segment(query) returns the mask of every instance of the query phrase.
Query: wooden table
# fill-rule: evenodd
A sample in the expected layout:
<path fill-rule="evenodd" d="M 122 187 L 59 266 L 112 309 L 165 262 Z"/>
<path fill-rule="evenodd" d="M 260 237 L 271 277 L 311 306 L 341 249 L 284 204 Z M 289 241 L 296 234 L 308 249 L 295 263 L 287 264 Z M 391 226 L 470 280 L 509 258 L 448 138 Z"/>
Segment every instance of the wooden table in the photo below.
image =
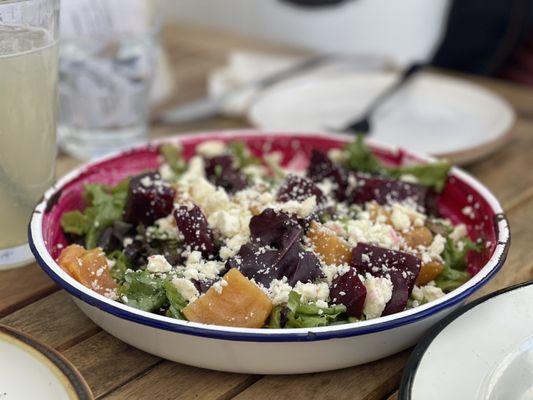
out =
<path fill-rule="evenodd" d="M 100 329 L 80 312 L 66 293 L 54 284 L 37 265 L 33 265 L 0 273 L 0 322 L 19 329 L 59 350 L 78 368 L 89 384 L 96 398 L 115 399 L 251 399 L 255 400 L 289 398 L 293 400 L 302 399 L 382 399 L 395 395 L 409 351 L 370 364 L 332 372 L 294 376 L 259 376 L 232 374 L 199 369 L 163 360 L 128 346 Z M 501 201 L 511 224 L 513 242 L 506 264 L 500 273 L 475 296 L 480 296 L 506 286 L 533 279 L 533 259 L 530 253 L 533 240 L 533 91 L 494 80 L 466 77 L 504 96 L 516 109 L 518 116 L 513 139 L 492 156 L 469 167 L 468 170 L 488 186 Z M 249 48 L 278 51 L 287 51 L 282 47 L 228 35 L 211 35 L 199 29 L 171 27 L 164 31 L 164 39 L 174 65 L 178 86 L 177 96 L 172 102 L 189 100 L 203 93 L 205 76 L 210 69 L 223 63 L 228 52 L 235 48 Z M 247 122 L 219 118 L 179 127 L 154 126 L 153 135 L 157 136 L 172 133 L 203 129 L 241 127 Z M 62 174 L 77 165 L 77 161 L 60 154 L 57 171 Z"/>

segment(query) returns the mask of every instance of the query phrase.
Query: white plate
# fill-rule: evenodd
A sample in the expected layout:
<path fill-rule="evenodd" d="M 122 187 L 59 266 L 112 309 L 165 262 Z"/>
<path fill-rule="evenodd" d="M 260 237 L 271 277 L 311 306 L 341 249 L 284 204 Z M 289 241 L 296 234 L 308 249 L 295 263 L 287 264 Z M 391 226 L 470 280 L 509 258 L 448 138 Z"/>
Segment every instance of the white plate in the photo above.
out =
<path fill-rule="evenodd" d="M 70 363 L 54 350 L 34 340 L 22 333 L 6 326 L 0 325 L 0 400 L 24 400 L 28 399 L 51 400 L 66 400 L 70 399 L 89 400 L 93 398 L 89 388 L 79 373 Z"/>
<path fill-rule="evenodd" d="M 533 398 L 533 281 L 493 293 L 459 309 L 441 322 L 422 340 L 413 353 L 406 367 L 400 390 L 400 399 L 423 400 L 427 399 L 438 400 L 442 399 L 467 400 L 529 400 Z"/>
<path fill-rule="evenodd" d="M 457 163 L 467 163 L 486 155 L 495 150 L 508 138 L 515 119 L 515 114 L 512 108 L 504 99 L 479 86 L 460 79 L 425 72 L 415 76 L 410 83 L 384 103 L 377 111 L 372 121 L 371 137 L 382 142 L 400 146 L 415 151 L 448 158 Z M 261 95 L 250 109 L 249 120 L 257 127 L 266 129 L 329 130 L 339 128 L 360 115 L 372 99 L 398 78 L 393 72 L 360 73 L 342 74 L 316 80 L 302 78 L 275 86 Z"/>

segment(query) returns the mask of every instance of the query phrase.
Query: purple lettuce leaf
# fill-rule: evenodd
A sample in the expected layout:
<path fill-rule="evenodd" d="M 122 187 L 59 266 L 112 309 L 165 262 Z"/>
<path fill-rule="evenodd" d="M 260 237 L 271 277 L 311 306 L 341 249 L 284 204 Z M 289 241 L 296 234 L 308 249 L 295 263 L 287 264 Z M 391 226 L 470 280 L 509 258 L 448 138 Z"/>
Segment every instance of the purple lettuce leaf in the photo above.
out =
<path fill-rule="evenodd" d="M 250 223 L 251 242 L 242 246 L 238 254 L 227 262 L 227 268 L 237 268 L 246 276 L 267 287 L 273 279 L 281 279 L 285 276 L 288 280 L 289 284 L 294 285 L 298 281 L 311 282 L 322 275 L 319 260 L 311 253 L 305 251 L 300 243 L 303 233 L 302 227 L 285 213 L 275 211 L 271 209 L 266 209 L 260 215 L 253 217 Z"/>
<path fill-rule="evenodd" d="M 392 299 L 388 302 L 382 315 L 387 315 L 402 311 L 406 308 L 407 302 L 412 291 L 421 266 L 421 261 L 418 257 L 404 252 L 386 249 L 362 243 L 359 243 L 353 250 L 350 265 L 356 269 L 360 274 L 369 273 L 376 277 L 386 277 L 390 279 L 393 285 Z"/>
<path fill-rule="evenodd" d="M 196 250 L 201 252 L 206 257 L 212 256 L 215 252 L 216 247 L 213 236 L 205 216 L 199 207 L 195 205 L 183 205 L 174 210 L 174 215 L 179 231 L 183 234 L 185 245 L 190 246 L 192 250 Z"/>

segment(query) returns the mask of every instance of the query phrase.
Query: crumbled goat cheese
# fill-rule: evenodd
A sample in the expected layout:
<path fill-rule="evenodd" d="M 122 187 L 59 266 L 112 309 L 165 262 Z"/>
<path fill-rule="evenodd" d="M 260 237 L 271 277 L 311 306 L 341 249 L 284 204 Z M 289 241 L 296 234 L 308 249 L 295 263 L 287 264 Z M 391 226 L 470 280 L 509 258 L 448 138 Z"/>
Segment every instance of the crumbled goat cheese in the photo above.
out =
<path fill-rule="evenodd" d="M 367 319 L 370 319 L 380 317 L 386 305 L 392 297 L 393 284 L 389 279 L 382 277 L 374 277 L 367 273 L 364 282 L 367 292 L 364 304 L 363 312 Z"/>
<path fill-rule="evenodd" d="M 418 183 L 419 181 L 419 179 L 415 176 L 411 174 L 403 174 L 400 176 L 400 180 L 405 182 L 412 183 Z"/>
<path fill-rule="evenodd" d="M 292 291 L 292 287 L 287 283 L 287 279 L 288 278 L 284 277 L 280 280 L 276 279 L 272 280 L 269 287 L 266 291 L 267 295 L 271 300 L 273 305 L 284 304 L 288 302 L 289 293 Z"/>
<path fill-rule="evenodd" d="M 133 239 L 129 237 L 128 237 L 123 240 L 123 247 L 126 247 L 132 244 L 133 243 Z"/>
<path fill-rule="evenodd" d="M 171 282 L 176 288 L 178 292 L 184 299 L 190 302 L 194 301 L 199 296 L 199 292 L 195 286 L 190 280 L 183 278 L 174 278 Z"/>
<path fill-rule="evenodd" d="M 279 203 L 275 208 L 282 211 L 289 213 L 295 214 L 303 218 L 309 216 L 315 209 L 317 204 L 316 201 L 316 196 L 312 195 L 303 201 L 299 202 L 295 200 L 291 200 L 283 203 Z"/>
<path fill-rule="evenodd" d="M 390 249 L 398 249 L 399 247 L 400 239 L 392 227 L 386 224 L 374 223 L 369 220 L 350 220 L 345 224 L 345 228 L 348 235 L 348 240 L 351 245 L 354 246 L 359 242 L 374 244 Z"/>
<path fill-rule="evenodd" d="M 433 259 L 438 258 L 445 248 L 446 240 L 442 235 L 438 234 L 434 237 L 432 244 L 431 242 L 431 244 L 428 249 L 429 254 Z"/>
<path fill-rule="evenodd" d="M 195 155 L 188 160 L 188 168 L 185 173 L 181 176 L 180 180 L 180 184 L 186 187 L 190 186 L 194 186 L 197 180 L 200 179 L 205 178 L 205 166 L 203 158 L 199 156 Z"/>
<path fill-rule="evenodd" d="M 180 271 L 185 278 L 197 280 L 216 279 L 219 273 L 225 269 L 225 263 L 220 261 L 206 261 L 202 259 L 202 254 L 198 251 L 192 251 L 189 255 L 184 266 L 177 267 L 179 273 Z"/>
<path fill-rule="evenodd" d="M 216 211 L 227 210 L 230 206 L 230 200 L 228 195 L 224 189 L 220 187 L 217 187 L 204 178 L 198 178 L 189 188 L 189 193 L 194 203 L 200 207 L 207 217 Z"/>
<path fill-rule="evenodd" d="M 219 254 L 222 259 L 225 260 L 237 254 L 240 249 L 242 245 L 246 244 L 249 240 L 249 231 L 248 233 L 236 235 L 227 239 L 223 246 L 221 248 Z"/>
<path fill-rule="evenodd" d="M 169 164 L 163 163 L 159 168 L 159 173 L 161 177 L 163 180 L 168 181 L 172 180 L 174 177 L 174 173 L 172 169 Z"/>
<path fill-rule="evenodd" d="M 227 286 L 228 284 L 227 280 L 221 279 L 219 281 L 215 282 L 212 286 L 215 291 L 219 294 L 221 294 L 223 290 L 223 288 Z"/>
<path fill-rule="evenodd" d="M 322 272 L 328 283 L 329 284 L 331 284 L 336 277 L 344 275 L 345 273 L 349 271 L 350 267 L 348 264 L 343 264 L 339 265 L 335 264 L 328 264 L 322 263 L 321 268 Z"/>
<path fill-rule="evenodd" d="M 236 207 L 233 207 L 227 210 L 214 211 L 208 218 L 209 225 L 223 236 L 229 238 L 239 234 L 246 234 L 249 230 L 249 224 L 252 216 L 250 212 Z"/>
<path fill-rule="evenodd" d="M 391 221 L 395 229 L 399 231 L 404 231 L 408 230 L 411 226 L 411 220 L 406 212 L 399 207 L 393 206 L 391 217 Z"/>
<path fill-rule="evenodd" d="M 327 301 L 329 294 L 329 287 L 327 283 L 321 282 L 316 284 L 310 283 L 303 283 L 298 281 L 294 287 L 294 291 L 295 291 L 301 295 L 301 300 L 304 302 L 309 302 L 318 300 L 322 300 Z"/>
<path fill-rule="evenodd" d="M 412 207 L 406 202 L 402 203 L 394 203 L 392 206 L 392 212 L 391 219 L 393 219 L 396 213 L 397 218 L 401 218 L 402 222 L 409 225 L 406 229 L 412 226 L 416 226 L 419 227 L 424 225 L 426 221 L 426 216 L 415 209 L 416 205 Z M 408 218 L 409 222 L 405 219 Z M 394 225 L 394 220 L 392 220 L 392 221 Z M 395 226 L 396 229 L 400 229 Z"/>
<path fill-rule="evenodd" d="M 328 196 L 331 194 L 335 187 L 335 184 L 329 179 L 325 179 L 320 182 L 316 183 L 316 184 L 322 192 L 324 195 Z"/>
<path fill-rule="evenodd" d="M 174 216 L 171 214 L 166 217 L 159 219 L 154 222 L 154 225 L 159 232 L 164 235 L 170 239 L 177 239 L 179 236 L 179 231 L 176 225 Z"/>
<path fill-rule="evenodd" d="M 195 149 L 197 154 L 207 158 L 210 158 L 222 155 L 226 152 L 227 148 L 226 144 L 224 142 L 217 140 L 210 140 L 200 143 Z"/>
<path fill-rule="evenodd" d="M 148 262 L 147 269 L 149 272 L 156 273 L 162 273 L 169 272 L 172 268 L 172 266 L 171 266 L 163 255 L 153 255 L 148 257 Z"/>
<path fill-rule="evenodd" d="M 434 281 L 430 281 L 427 285 L 420 287 L 415 285 L 412 292 L 411 297 L 420 304 L 423 304 L 441 298 L 446 294 L 440 288 L 436 286 Z"/>
<path fill-rule="evenodd" d="M 467 206 L 462 209 L 463 216 L 464 215 L 470 218 L 471 219 L 475 219 L 476 216 L 475 215 L 474 209 L 470 206 Z"/>
<path fill-rule="evenodd" d="M 347 156 L 346 152 L 340 149 L 330 149 L 327 153 L 328 156 L 333 162 L 338 163 L 342 163 L 347 160 Z"/>
<path fill-rule="evenodd" d="M 449 238 L 455 242 L 467 236 L 467 228 L 465 224 L 459 224 L 454 227 L 454 228 L 452 232 L 450 233 Z"/>

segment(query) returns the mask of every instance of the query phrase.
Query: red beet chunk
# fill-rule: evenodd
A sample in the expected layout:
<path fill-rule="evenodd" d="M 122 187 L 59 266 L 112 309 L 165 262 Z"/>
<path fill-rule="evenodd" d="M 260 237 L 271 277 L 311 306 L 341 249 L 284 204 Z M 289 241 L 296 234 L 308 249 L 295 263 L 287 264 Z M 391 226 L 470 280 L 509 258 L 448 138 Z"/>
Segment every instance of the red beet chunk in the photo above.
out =
<path fill-rule="evenodd" d="M 352 257 L 350 265 L 355 268 L 361 273 L 369 273 L 374 276 L 379 277 L 386 277 L 390 279 L 393 285 L 393 291 L 391 300 L 386 305 L 383 315 L 387 315 L 398 312 L 403 311 L 407 305 L 407 301 L 412 291 L 421 266 L 421 260 L 413 255 L 404 252 L 391 250 L 369 245 L 360 242 L 352 251 Z"/>
<path fill-rule="evenodd" d="M 307 175 L 313 182 L 320 182 L 327 178 L 337 185 L 334 191 L 337 201 L 344 201 L 346 197 L 346 191 L 348 183 L 348 172 L 342 167 L 336 164 L 324 153 L 317 150 L 313 150 L 311 156 L 309 166 L 307 171 Z"/>
<path fill-rule="evenodd" d="M 248 185 L 245 177 L 233 164 L 233 158 L 229 155 L 221 155 L 205 160 L 205 170 L 207 178 L 215 185 L 223 188 L 228 192 L 232 193 L 245 188 Z"/>
<path fill-rule="evenodd" d="M 318 204 L 324 203 L 326 199 L 322 192 L 310 179 L 294 175 L 289 175 L 279 189 L 277 196 L 278 201 L 285 202 L 292 200 L 295 200 L 301 202 L 314 195 Z"/>
<path fill-rule="evenodd" d="M 215 245 L 212 233 L 208 226 L 207 220 L 199 207 L 195 205 L 183 205 L 175 210 L 174 215 L 179 231 L 183 234 L 185 244 L 191 247 L 192 250 L 200 251 L 205 256 L 213 255 L 215 251 Z"/>
<path fill-rule="evenodd" d="M 428 194 L 428 187 L 412 183 L 380 177 L 371 177 L 359 174 L 354 174 L 356 184 L 355 187 L 349 189 L 349 193 L 347 193 L 347 199 L 350 203 L 363 204 L 373 200 L 382 205 L 400 201 L 409 200 L 413 201 L 421 207 L 425 207 Z"/>
<path fill-rule="evenodd" d="M 155 220 L 168 216 L 172 211 L 175 194 L 175 190 L 162 180 L 160 174 L 153 172 L 149 172 L 134 177 L 130 180 L 127 198 L 123 218 L 125 222 L 136 224 L 142 223 L 146 226 L 153 224 Z"/>
<path fill-rule="evenodd" d="M 346 306 L 348 315 L 353 317 L 360 318 L 363 310 L 367 292 L 357 273 L 357 269 L 351 266 L 350 270 L 343 275 L 336 277 L 333 281 L 330 288 L 330 298 L 334 304 L 342 304 Z"/>

